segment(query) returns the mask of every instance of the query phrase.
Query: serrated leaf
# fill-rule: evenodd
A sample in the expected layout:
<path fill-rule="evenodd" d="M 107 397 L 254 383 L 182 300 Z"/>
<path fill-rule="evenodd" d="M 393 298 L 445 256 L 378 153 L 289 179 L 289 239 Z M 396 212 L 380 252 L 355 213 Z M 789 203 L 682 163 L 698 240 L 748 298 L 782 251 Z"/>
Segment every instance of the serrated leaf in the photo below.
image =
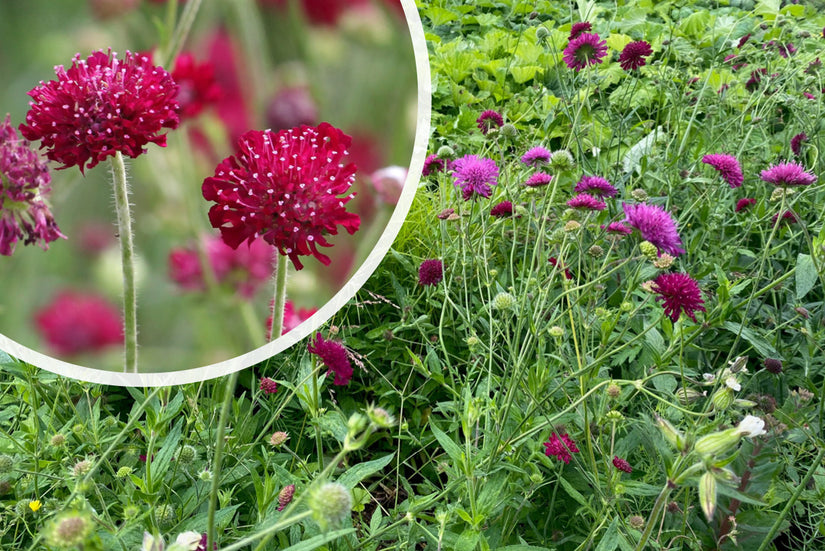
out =
<path fill-rule="evenodd" d="M 433 26 L 435 27 L 446 24 L 457 19 L 458 19 L 458 14 L 444 8 L 437 6 L 431 6 L 421 11 L 422 17 L 428 18 Z"/>
<path fill-rule="evenodd" d="M 514 81 L 518 84 L 522 84 L 535 78 L 537 74 L 542 74 L 544 69 L 542 67 L 535 65 L 526 65 L 522 66 L 517 66 L 511 67 L 510 72 L 512 74 Z"/>
<path fill-rule="evenodd" d="M 389 455 L 373 460 L 357 464 L 351 467 L 338 478 L 337 482 L 343 485 L 349 489 L 353 489 L 357 484 L 366 478 L 378 472 L 388 465 L 393 458 L 395 454 L 391 453 Z"/>
<path fill-rule="evenodd" d="M 621 52 L 628 43 L 632 42 L 632 38 L 627 35 L 619 33 L 612 33 L 604 39 L 608 47 L 616 51 Z"/>
<path fill-rule="evenodd" d="M 815 265 L 811 256 L 806 254 L 799 254 L 797 257 L 797 262 L 795 275 L 796 279 L 796 296 L 797 300 L 801 300 L 814 286 L 818 278 L 818 276 Z"/>
<path fill-rule="evenodd" d="M 670 375 L 661 375 L 653 378 L 653 386 L 659 391 L 665 394 L 669 395 L 673 394 L 677 386 L 677 382 L 674 376 Z"/>

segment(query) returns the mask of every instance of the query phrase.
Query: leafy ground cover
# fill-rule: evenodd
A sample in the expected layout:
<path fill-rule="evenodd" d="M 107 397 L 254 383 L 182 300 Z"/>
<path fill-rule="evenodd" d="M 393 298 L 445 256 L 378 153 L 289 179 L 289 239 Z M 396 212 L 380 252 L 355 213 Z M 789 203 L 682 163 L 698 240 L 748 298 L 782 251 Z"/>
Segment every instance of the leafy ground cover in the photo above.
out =
<path fill-rule="evenodd" d="M 4 548 L 161 549 L 161 538 L 175 549 L 246 549 L 599 549 L 820 549 L 824 546 L 823 337 L 823 277 L 822 96 L 823 18 L 818 5 L 772 2 L 452 2 L 418 2 L 428 39 L 433 77 L 433 138 L 415 204 L 390 254 L 352 302 L 311 340 L 236 377 L 161 389 L 108 388 L 66 380 L 4 357 L 0 492 Z"/>

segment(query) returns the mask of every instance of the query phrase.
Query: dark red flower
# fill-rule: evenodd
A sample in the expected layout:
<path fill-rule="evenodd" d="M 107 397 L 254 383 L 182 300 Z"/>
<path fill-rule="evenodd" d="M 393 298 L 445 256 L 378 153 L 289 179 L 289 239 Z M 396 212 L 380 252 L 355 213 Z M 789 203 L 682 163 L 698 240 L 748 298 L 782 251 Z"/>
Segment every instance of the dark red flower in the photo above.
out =
<path fill-rule="evenodd" d="M 284 315 L 281 334 L 283 335 L 295 328 L 310 317 L 317 312 L 318 308 L 303 309 L 296 309 L 292 301 L 286 300 L 284 308 Z M 267 341 L 271 340 L 272 322 L 272 316 L 267 317 L 266 326 L 266 337 Z M 270 311 L 271 311 L 274 301 L 270 302 Z"/>
<path fill-rule="evenodd" d="M 344 165 L 342 161 L 351 142 L 350 137 L 327 123 L 321 123 L 317 128 L 305 126 L 275 133 L 271 131 L 248 131 L 239 141 L 237 155 L 224 159 L 215 170 L 215 175 L 204 180 L 202 188 L 204 198 L 217 203 L 209 209 L 209 218 L 213 227 L 220 229 L 222 238 L 229 246 L 236 248 L 244 241 L 251 242 L 260 237 L 277 248 L 281 254 L 289 257 L 296 269 L 304 267 L 298 256 L 312 255 L 325 265 L 329 265 L 330 259 L 318 250 L 318 246 L 331 247 L 324 235 L 336 235 L 340 224 L 350 235 L 359 229 L 360 217 L 346 211 L 345 206 L 355 195 L 338 196 L 348 191 L 354 180 L 356 168 L 352 163 Z"/>
<path fill-rule="evenodd" d="M 706 311 L 697 282 L 685 273 L 661 273 L 654 281 L 653 291 L 657 294 L 656 300 L 662 302 L 665 312 L 673 322 L 677 321 L 682 311 L 696 323 L 695 311 Z"/>
<path fill-rule="evenodd" d="M 808 137 L 804 132 L 796 135 L 791 138 L 790 142 L 790 146 L 792 151 L 795 156 L 800 156 L 801 152 L 801 146 L 802 142 L 808 141 Z"/>
<path fill-rule="evenodd" d="M 750 32 L 740 38 L 739 42 L 738 43 L 736 48 L 741 49 L 751 36 Z"/>
<path fill-rule="evenodd" d="M 581 34 L 585 32 L 589 32 L 592 30 L 592 26 L 590 22 L 585 21 L 583 22 L 578 22 L 573 24 L 571 28 L 570 34 L 567 41 L 571 41 L 578 37 Z"/>
<path fill-rule="evenodd" d="M 547 260 L 551 265 L 559 269 L 564 269 L 565 276 L 567 280 L 573 279 L 573 275 L 567 267 L 561 266 L 557 258 L 555 257 L 551 257 Z"/>
<path fill-rule="evenodd" d="M 443 280 L 443 264 L 441 260 L 437 259 L 430 259 L 423 261 L 419 268 L 419 277 L 418 284 L 424 286 L 431 286 L 436 285 Z"/>
<path fill-rule="evenodd" d="M 617 457 L 619 456 L 614 456 L 612 462 L 615 468 L 624 472 L 628 473 L 632 473 L 632 468 L 628 462 L 624 459 Z"/>
<path fill-rule="evenodd" d="M 491 210 L 490 214 L 494 217 L 504 217 L 511 216 L 513 212 L 513 204 L 509 201 L 502 201 L 494 206 Z"/>
<path fill-rule="evenodd" d="M 278 511 L 282 511 L 291 502 L 294 495 L 296 489 L 294 484 L 291 484 L 284 487 L 279 493 L 278 497 L 279 505 L 277 509 Z"/>
<path fill-rule="evenodd" d="M 775 225 L 783 223 L 787 225 L 794 223 L 798 223 L 799 219 L 797 215 L 791 210 L 785 210 L 780 217 L 778 213 L 773 216 L 772 219 L 773 224 Z"/>
<path fill-rule="evenodd" d="M 763 364 L 766 370 L 773 374 L 778 375 L 782 373 L 783 367 L 782 361 L 778 359 L 772 358 L 765 358 Z"/>
<path fill-rule="evenodd" d="M 268 395 L 273 394 L 277 392 L 277 385 L 276 381 L 268 377 L 261 377 L 260 382 L 259 389 Z"/>
<path fill-rule="evenodd" d="M 208 538 L 206 533 L 202 533 L 202 535 L 197 547 L 193 551 L 207 551 Z M 217 550 L 217 542 L 213 542 L 213 550 Z"/>
<path fill-rule="evenodd" d="M 35 314 L 34 319 L 38 330 L 51 348 L 59 354 L 72 355 L 87 352 L 95 352 L 112 345 L 119 345 L 123 343 L 123 324 L 119 311 L 98 295 L 72 291 L 63 291 L 48 305 Z"/>
<path fill-rule="evenodd" d="M 424 162 L 422 172 L 422 176 L 428 176 L 436 172 L 444 172 L 446 168 L 446 164 L 444 160 L 440 158 L 435 154 L 427 156 Z"/>
<path fill-rule="evenodd" d="M 154 66 L 148 56 L 126 52 L 124 60 L 118 60 L 115 53 L 98 51 L 83 61 L 78 53 L 73 59 L 72 65 L 67 71 L 62 65 L 56 68 L 57 80 L 42 83 L 27 94 L 33 99 L 25 123 L 20 125 L 20 131 L 27 140 L 40 140 L 48 158 L 62 164 L 62 168 L 78 166 L 81 172 L 118 153 L 134 158 L 145 152 L 144 148 L 149 142 L 166 146 L 166 135 L 160 133 L 165 129 L 175 129 L 179 124 L 177 96 L 178 87 L 170 75 L 160 67 Z"/>
<path fill-rule="evenodd" d="M 197 116 L 204 108 L 217 102 L 221 96 L 221 89 L 216 83 L 213 65 L 208 61 L 200 64 L 195 61 L 193 54 L 185 51 L 176 58 L 172 76 L 175 82 L 179 87 L 177 98 L 180 108 L 180 119 L 188 119 Z"/>
<path fill-rule="evenodd" d="M 504 123 L 502 116 L 497 112 L 493 110 L 486 110 L 477 118 L 477 125 L 481 132 L 485 135 L 492 129 L 501 127 Z"/>
<path fill-rule="evenodd" d="M 308 343 L 308 351 L 318 356 L 325 366 L 329 369 L 329 373 L 334 374 L 334 379 L 333 384 L 339 386 L 346 385 L 350 382 L 353 372 L 346 349 L 341 343 L 330 340 L 325 340 L 320 334 L 316 334 L 315 342 Z"/>
<path fill-rule="evenodd" d="M 554 431 L 551 435 L 548 442 L 542 443 L 545 447 L 545 454 L 549 457 L 554 456 L 568 465 L 572 457 L 571 453 L 578 453 L 579 450 L 574 442 L 569 438 L 568 434 L 564 433 L 557 435 Z"/>
<path fill-rule="evenodd" d="M 314 125 L 318 123 L 318 107 L 307 86 L 296 86 L 279 89 L 269 103 L 266 112 L 267 123 L 271 129 L 275 131 L 282 130 L 302 125 Z"/>
<path fill-rule="evenodd" d="M 753 198 L 744 198 L 737 201 L 735 208 L 735 212 L 739 212 L 751 206 L 756 204 L 756 200 Z"/>
<path fill-rule="evenodd" d="M 622 69 L 626 71 L 631 71 L 637 69 L 646 64 L 645 57 L 650 56 L 653 52 L 651 45 L 645 41 L 635 41 L 627 44 L 623 49 L 619 57 L 619 62 Z"/>

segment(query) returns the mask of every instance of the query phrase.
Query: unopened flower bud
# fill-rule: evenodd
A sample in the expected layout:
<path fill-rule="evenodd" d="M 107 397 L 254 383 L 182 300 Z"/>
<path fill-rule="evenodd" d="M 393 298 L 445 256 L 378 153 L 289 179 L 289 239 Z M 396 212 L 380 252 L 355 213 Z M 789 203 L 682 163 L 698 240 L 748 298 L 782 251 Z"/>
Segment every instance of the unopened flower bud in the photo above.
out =
<path fill-rule="evenodd" d="M 541 41 L 545 39 L 549 36 L 549 30 L 542 26 L 536 29 L 536 37 L 538 41 Z"/>
<path fill-rule="evenodd" d="M 284 487 L 279 493 L 278 498 L 279 504 L 278 511 L 283 511 L 286 507 L 292 500 L 296 489 L 294 484 L 291 484 Z"/>
<path fill-rule="evenodd" d="M 637 188 L 631 191 L 631 197 L 637 201 L 642 202 L 646 201 L 649 197 L 648 193 L 643 189 Z"/>
<path fill-rule="evenodd" d="M 88 460 L 84 459 L 75 464 L 72 469 L 72 474 L 76 477 L 85 476 L 92 468 L 92 462 Z"/>
<path fill-rule="evenodd" d="M 492 299 L 492 305 L 493 309 L 501 311 L 505 310 L 509 310 L 515 307 L 516 301 L 515 297 L 509 293 L 505 292 L 500 292 Z"/>
<path fill-rule="evenodd" d="M 274 447 L 279 447 L 286 442 L 289 437 L 288 433 L 283 431 L 276 431 L 271 435 L 270 440 L 270 444 Z"/>
<path fill-rule="evenodd" d="M 613 399 L 617 398 L 621 393 L 621 387 L 614 382 L 610 382 L 608 386 L 606 392 L 609 397 Z"/>
<path fill-rule="evenodd" d="M 633 303 L 632 303 L 628 301 L 625 301 L 621 303 L 620 308 L 623 312 L 630 312 L 632 311 L 634 307 Z"/>
<path fill-rule="evenodd" d="M 653 260 L 654 267 L 661 270 L 665 270 L 671 267 L 675 260 L 675 258 L 667 253 L 662 253 L 659 257 Z"/>
<path fill-rule="evenodd" d="M 735 398 L 733 389 L 728 386 L 725 386 L 718 389 L 711 397 L 711 401 L 716 411 L 723 411 L 729 408 L 732 404 Z"/>
<path fill-rule="evenodd" d="M 174 507 L 168 504 L 161 504 L 155 508 L 154 513 L 159 526 L 168 528 L 175 522 L 176 518 Z"/>
<path fill-rule="evenodd" d="M 576 166 L 572 154 L 567 150 L 557 150 L 552 153 L 548 165 L 551 170 L 555 172 L 563 172 L 572 171 Z"/>
<path fill-rule="evenodd" d="M 783 367 L 781 360 L 772 358 L 766 358 L 763 363 L 766 370 L 773 374 L 778 375 L 782 373 Z"/>
<path fill-rule="evenodd" d="M 694 402 L 703 396 L 700 392 L 694 389 L 690 388 L 680 388 L 675 391 L 676 399 L 683 405 L 688 405 Z"/>
<path fill-rule="evenodd" d="M 609 410 L 605 415 L 605 419 L 610 422 L 616 423 L 625 419 L 622 413 L 616 410 Z"/>
<path fill-rule="evenodd" d="M 573 220 L 570 220 L 564 225 L 563 230 L 568 233 L 576 231 L 581 228 L 581 224 L 577 221 Z"/>
<path fill-rule="evenodd" d="M 177 459 L 181 465 L 188 465 L 192 463 L 197 460 L 198 454 L 197 449 L 190 445 L 184 445 L 180 450 Z"/>
<path fill-rule="evenodd" d="M 639 246 L 640 250 L 645 257 L 654 262 L 658 257 L 658 251 L 657 247 L 653 244 L 647 241 L 642 241 Z"/>
<path fill-rule="evenodd" d="M 518 130 L 514 125 L 510 123 L 506 123 L 498 130 L 503 138 L 510 140 L 515 139 L 518 135 Z"/>
<path fill-rule="evenodd" d="M 680 432 L 668 421 L 660 416 L 656 416 L 656 423 L 659 427 L 663 435 L 668 442 L 681 452 L 684 452 L 687 448 L 687 441 L 684 435 Z"/>
<path fill-rule="evenodd" d="M 58 447 L 62 446 L 65 442 L 65 436 L 62 434 L 56 434 L 51 437 L 50 442 L 52 446 Z"/>
<path fill-rule="evenodd" d="M 637 530 L 641 530 L 645 524 L 645 520 L 642 516 L 638 515 L 633 515 L 627 520 L 630 527 Z"/>
<path fill-rule="evenodd" d="M 548 331 L 551 336 L 555 338 L 560 338 L 564 335 L 564 331 L 562 327 L 558 326 L 551 326 Z"/>
<path fill-rule="evenodd" d="M 332 482 L 326 482 L 313 488 L 309 497 L 309 506 L 316 521 L 324 529 L 328 526 L 338 526 L 351 514 L 352 504 L 352 497 L 350 491 L 346 487 L 341 484 Z"/>
<path fill-rule="evenodd" d="M 124 478 L 128 477 L 133 473 L 133 469 L 132 468 L 127 466 L 122 466 L 124 467 L 120 467 L 116 473 L 116 477 L 119 478 Z"/>
<path fill-rule="evenodd" d="M 601 246 L 597 245 L 592 245 L 588 250 L 588 254 L 593 257 L 596 258 L 600 258 L 605 255 L 604 254 L 604 250 Z"/>
<path fill-rule="evenodd" d="M 699 498 L 701 507 L 708 521 L 712 519 L 716 506 L 716 480 L 714 476 L 711 472 L 705 472 L 699 480 Z"/>
<path fill-rule="evenodd" d="M 72 511 L 62 513 L 52 521 L 47 529 L 46 540 L 50 547 L 54 549 L 75 549 L 84 544 L 85 540 L 91 533 L 93 528 L 91 519 L 87 513 Z"/>
<path fill-rule="evenodd" d="M 388 411 L 382 408 L 370 406 L 367 410 L 367 415 L 371 423 L 380 428 L 387 429 L 393 427 L 395 424 L 395 419 Z"/>
<path fill-rule="evenodd" d="M 14 465 L 14 461 L 12 457 L 6 454 L 2 454 L 0 457 L 0 474 L 8 473 L 12 470 Z"/>
<path fill-rule="evenodd" d="M 444 145 L 437 150 L 437 156 L 441 159 L 450 159 L 455 157 L 455 152 L 450 146 Z"/>

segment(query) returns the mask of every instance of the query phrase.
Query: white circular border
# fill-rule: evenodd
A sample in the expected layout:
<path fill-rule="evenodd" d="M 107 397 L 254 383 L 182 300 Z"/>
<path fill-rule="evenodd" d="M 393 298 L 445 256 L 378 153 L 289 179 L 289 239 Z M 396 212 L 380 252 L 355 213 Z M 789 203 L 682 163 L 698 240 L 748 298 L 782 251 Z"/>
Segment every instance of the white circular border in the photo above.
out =
<path fill-rule="evenodd" d="M 296 344 L 329 319 L 351 299 L 373 273 L 388 251 L 399 231 L 410 209 L 422 171 L 429 138 L 431 114 L 431 82 L 427 47 L 422 23 L 413 0 L 401 0 L 413 46 L 417 74 L 418 94 L 417 124 L 411 161 L 403 190 L 395 209 L 377 244 L 353 276 L 329 301 L 307 320 L 285 335 L 255 350 L 228 360 L 205 366 L 172 372 L 137 374 L 112 372 L 89 368 L 53 358 L 19 344 L 0 333 L 0 349 L 14 357 L 62 376 L 100 384 L 137 387 L 169 386 L 203 381 L 238 371 L 262 362 Z"/>

